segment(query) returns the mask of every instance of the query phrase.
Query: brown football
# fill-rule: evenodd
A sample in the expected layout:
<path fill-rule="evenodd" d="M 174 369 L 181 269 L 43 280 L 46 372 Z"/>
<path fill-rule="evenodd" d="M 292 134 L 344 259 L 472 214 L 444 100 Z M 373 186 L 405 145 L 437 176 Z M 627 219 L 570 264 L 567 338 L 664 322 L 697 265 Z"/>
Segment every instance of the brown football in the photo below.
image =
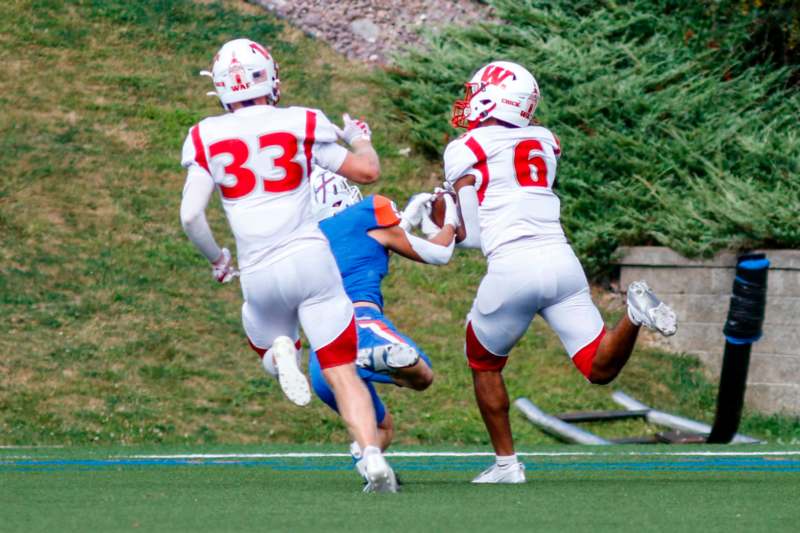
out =
<path fill-rule="evenodd" d="M 457 200 L 455 194 L 451 192 L 439 192 L 434 195 L 434 197 L 431 201 L 431 219 L 439 228 L 443 227 L 446 208 L 446 204 L 444 199 L 444 195 L 450 195 L 453 200 Z"/>

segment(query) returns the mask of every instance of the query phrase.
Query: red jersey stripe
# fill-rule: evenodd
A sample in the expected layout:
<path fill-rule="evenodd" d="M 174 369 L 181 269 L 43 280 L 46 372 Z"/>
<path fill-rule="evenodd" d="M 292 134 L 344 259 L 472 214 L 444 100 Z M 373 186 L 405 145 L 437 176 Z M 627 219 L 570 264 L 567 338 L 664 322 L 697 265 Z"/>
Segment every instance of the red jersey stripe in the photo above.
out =
<path fill-rule="evenodd" d="M 208 172 L 210 173 L 210 171 L 205 152 L 205 149 L 203 145 L 199 130 L 199 125 L 195 125 L 191 130 L 191 136 L 195 152 L 195 161 Z"/>
<path fill-rule="evenodd" d="M 489 174 L 486 154 L 474 137 L 471 137 L 465 141 L 465 145 L 471 150 L 478 160 L 473 166 L 473 167 L 481 173 L 482 177 L 481 184 L 477 191 L 477 196 L 479 204 L 482 204 L 490 179 Z"/>
<path fill-rule="evenodd" d="M 306 125 L 304 145 L 304 151 L 307 162 L 307 175 L 310 176 L 312 169 L 312 150 L 315 140 L 315 134 L 317 118 L 315 112 L 308 110 L 306 113 Z"/>

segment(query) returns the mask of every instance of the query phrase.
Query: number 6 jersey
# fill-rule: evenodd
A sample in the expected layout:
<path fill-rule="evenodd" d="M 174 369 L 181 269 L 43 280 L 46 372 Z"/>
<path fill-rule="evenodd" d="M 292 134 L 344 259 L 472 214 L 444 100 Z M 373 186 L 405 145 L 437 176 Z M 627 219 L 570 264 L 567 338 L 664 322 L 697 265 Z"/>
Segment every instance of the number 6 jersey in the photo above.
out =
<path fill-rule="evenodd" d="M 446 181 L 453 184 L 467 174 L 475 176 L 478 201 L 482 251 L 488 258 L 502 245 L 514 241 L 526 240 L 534 244 L 567 242 L 560 221 L 560 201 L 553 191 L 560 148 L 558 138 L 546 128 L 533 126 L 515 128 L 496 125 L 476 128 L 450 143 L 444 152 L 444 169 Z"/>
<path fill-rule="evenodd" d="M 336 172 L 344 161 L 348 150 L 336 143 L 337 137 L 334 127 L 320 110 L 297 107 L 281 108 L 263 105 L 240 108 L 232 113 L 206 118 L 191 128 L 183 146 L 182 165 L 189 170 L 187 181 L 209 175 L 216 185 L 229 223 L 236 240 L 239 267 L 244 272 L 258 264 L 266 265 L 278 260 L 310 241 L 324 240 L 310 212 L 309 177 L 314 164 Z"/>

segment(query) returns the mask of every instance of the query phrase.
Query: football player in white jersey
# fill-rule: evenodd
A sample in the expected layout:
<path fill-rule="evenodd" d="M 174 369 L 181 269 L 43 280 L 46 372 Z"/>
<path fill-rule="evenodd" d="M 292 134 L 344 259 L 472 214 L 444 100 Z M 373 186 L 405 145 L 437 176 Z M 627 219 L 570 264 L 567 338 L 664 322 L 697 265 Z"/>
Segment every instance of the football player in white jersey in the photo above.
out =
<path fill-rule="evenodd" d="M 203 73 L 212 77 L 216 93 L 227 113 L 207 118 L 191 128 L 183 146 L 182 165 L 188 170 L 180 212 L 182 224 L 190 239 L 211 264 L 213 276 L 218 282 L 227 282 L 238 274 L 229 251 L 218 246 L 205 219 L 205 210 L 215 188 L 218 192 L 236 243 L 243 301 L 242 320 L 250 345 L 259 353 L 266 370 L 277 377 L 286 396 L 300 406 L 310 402 L 309 384 L 299 367 L 299 329 L 301 325 L 335 395 L 340 414 L 365 454 L 368 491 L 396 492 L 396 476 L 380 452 L 374 408 L 368 390 L 356 373 L 357 339 L 353 307 L 344 290 L 332 253 L 311 212 L 309 176 L 315 164 L 343 175 L 357 183 L 372 183 L 380 174 L 379 159 L 371 144 L 369 126 L 345 115 L 343 129 L 332 124 L 320 110 L 300 107 L 277 107 L 280 96 L 278 66 L 264 46 L 247 39 L 236 39 L 225 44 L 214 57 L 212 71 Z M 336 143 L 339 138 L 351 146 L 352 152 Z"/>
<path fill-rule="evenodd" d="M 496 463 L 474 479 L 474 483 L 524 483 L 524 466 L 516 458 L 509 420 L 509 400 L 502 374 L 508 355 L 538 312 L 558 335 L 575 366 L 591 383 L 606 384 L 615 378 L 630 357 L 641 324 L 667 335 L 675 334 L 677 324 L 674 312 L 654 296 L 644 282 L 631 283 L 627 295 L 628 312 L 613 329 L 607 330 L 591 298 L 586 276 L 565 236 L 560 221 L 560 200 L 553 190 L 561 148 L 558 138 L 547 129 L 531 123 L 539 98 L 539 88 L 532 74 L 518 64 L 498 60 L 480 68 L 466 85 L 466 97 L 453 105 L 453 124 L 469 131 L 448 145 L 444 155 L 445 179 L 457 193 L 463 221 L 459 237 L 461 247 L 480 247 L 488 260 L 488 271 L 480 285 L 466 324 L 466 355 L 472 371 L 476 400 L 496 453 Z"/>

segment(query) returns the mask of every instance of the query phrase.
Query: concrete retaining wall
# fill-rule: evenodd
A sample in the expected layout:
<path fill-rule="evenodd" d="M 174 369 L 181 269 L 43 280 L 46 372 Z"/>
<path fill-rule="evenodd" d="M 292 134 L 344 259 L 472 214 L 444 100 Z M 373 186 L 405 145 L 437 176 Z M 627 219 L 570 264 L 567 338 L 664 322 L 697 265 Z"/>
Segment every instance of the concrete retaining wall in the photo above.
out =
<path fill-rule="evenodd" d="M 674 308 L 679 318 L 679 328 L 676 335 L 669 338 L 653 337 L 655 343 L 669 350 L 696 354 L 715 376 L 719 376 L 724 345 L 722 330 L 727 315 L 735 270 L 736 254 L 729 252 L 720 253 L 711 260 L 690 260 L 665 247 L 631 247 L 620 249 L 620 284 L 623 291 L 632 280 L 644 279 L 657 294 Z M 783 412 L 800 415 L 800 250 L 766 250 L 765 252 L 771 263 L 768 281 L 768 293 L 763 338 L 753 346 L 746 398 L 746 406 L 766 413 Z"/>

